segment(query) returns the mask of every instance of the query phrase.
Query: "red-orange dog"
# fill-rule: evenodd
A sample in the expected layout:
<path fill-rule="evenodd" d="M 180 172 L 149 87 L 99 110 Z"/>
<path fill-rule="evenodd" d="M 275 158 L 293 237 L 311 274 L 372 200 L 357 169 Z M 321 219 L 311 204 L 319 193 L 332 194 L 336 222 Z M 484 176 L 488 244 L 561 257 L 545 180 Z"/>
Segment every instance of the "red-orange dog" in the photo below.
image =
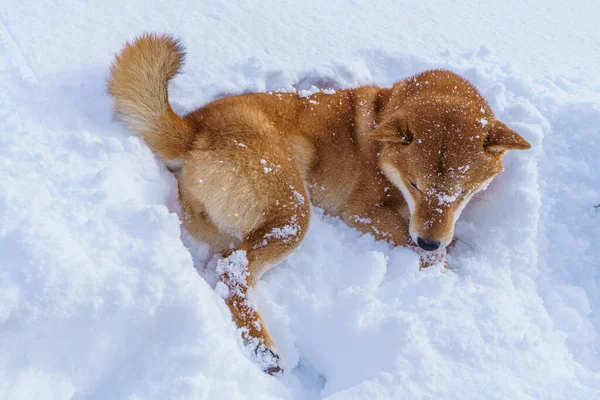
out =
<path fill-rule="evenodd" d="M 130 129 L 140 135 L 176 175 L 184 214 L 183 223 L 189 233 L 229 255 L 218 264 L 222 282 L 229 290 L 228 305 L 247 342 L 253 346 L 264 369 L 271 374 L 282 372 L 275 345 L 249 293 L 265 271 L 278 264 L 300 244 L 308 228 L 312 203 L 363 232 L 401 246 L 416 246 L 427 252 L 442 251 L 453 239 L 455 221 L 471 197 L 486 186 L 502 169 L 501 157 L 507 150 L 527 149 L 531 146 L 520 136 L 495 118 L 488 104 L 469 82 L 449 71 L 433 70 L 399 81 L 391 89 L 370 86 L 325 93 L 317 93 L 307 98 L 287 93 L 260 93 L 229 97 L 211 103 L 183 117 L 176 115 L 168 103 L 168 81 L 181 69 L 184 54 L 178 41 L 171 36 L 146 34 L 125 46 L 112 65 L 108 85 L 118 117 Z"/>

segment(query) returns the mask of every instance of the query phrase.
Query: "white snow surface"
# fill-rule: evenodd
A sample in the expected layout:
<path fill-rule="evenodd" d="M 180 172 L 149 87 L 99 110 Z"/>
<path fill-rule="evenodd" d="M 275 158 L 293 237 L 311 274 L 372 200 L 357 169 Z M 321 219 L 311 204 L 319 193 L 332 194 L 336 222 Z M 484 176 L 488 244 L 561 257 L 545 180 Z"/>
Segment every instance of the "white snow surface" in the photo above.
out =
<path fill-rule="evenodd" d="M 600 399 L 600 247 L 593 244 L 600 236 L 600 139 L 600 37 L 597 26 L 600 3 L 582 0 L 450 2 L 440 1 L 274 1 L 66 1 L 56 2 L 4 0 L 0 3 L 0 340 L 0 399 L 447 399 Z M 256 290 L 259 306 L 285 361 L 286 374 L 277 378 L 263 374 L 242 345 L 222 296 L 215 290 L 218 256 L 183 233 L 177 213 L 176 181 L 142 141 L 113 120 L 110 100 L 104 88 L 109 62 L 125 41 L 148 29 L 180 35 L 188 50 L 187 65 L 169 89 L 175 110 L 185 113 L 219 96 L 254 91 L 337 89 L 372 83 L 384 86 L 429 68 L 448 68 L 470 79 L 486 97 L 499 118 L 532 143 L 532 150 L 505 155 L 505 171 L 465 209 L 456 227 L 462 241 L 450 258 L 450 270 L 435 268 L 419 271 L 415 253 L 375 241 L 315 209 L 307 237 L 298 251 L 263 277 Z"/>

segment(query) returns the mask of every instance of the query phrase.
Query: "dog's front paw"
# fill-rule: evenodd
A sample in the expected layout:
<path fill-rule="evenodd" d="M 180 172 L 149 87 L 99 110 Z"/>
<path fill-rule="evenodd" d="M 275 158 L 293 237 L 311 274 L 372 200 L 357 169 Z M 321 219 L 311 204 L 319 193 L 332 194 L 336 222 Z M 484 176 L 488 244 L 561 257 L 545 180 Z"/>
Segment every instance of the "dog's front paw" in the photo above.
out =
<path fill-rule="evenodd" d="M 449 269 L 447 261 L 446 252 L 444 249 L 439 251 L 431 252 L 425 252 L 421 251 L 419 252 L 420 260 L 420 269 L 427 268 L 435 266 L 441 266 L 446 269 Z"/>

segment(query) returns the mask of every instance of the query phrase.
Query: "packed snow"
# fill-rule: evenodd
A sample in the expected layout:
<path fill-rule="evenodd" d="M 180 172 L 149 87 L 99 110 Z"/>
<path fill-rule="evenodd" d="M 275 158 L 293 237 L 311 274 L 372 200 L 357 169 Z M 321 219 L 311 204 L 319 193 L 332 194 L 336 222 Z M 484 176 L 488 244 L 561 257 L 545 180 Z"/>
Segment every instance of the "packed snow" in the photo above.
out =
<path fill-rule="evenodd" d="M 597 26 L 600 4 L 591 1 L 503 2 L 379 1 L 376 5 L 358 1 L 248 2 L 216 0 L 202 1 L 58 2 L 4 0 L 0 4 L 0 353 L 0 399 L 428 399 L 600 399 L 600 246 L 594 245 L 600 231 L 600 95 L 600 37 Z M 181 230 L 176 181 L 144 143 L 116 121 L 104 86 L 110 60 L 123 43 L 143 31 L 171 32 L 182 38 L 188 50 L 186 66 L 170 87 L 171 102 L 181 114 L 225 95 L 256 91 L 283 91 L 303 96 L 366 84 L 386 85 L 429 68 L 447 68 L 468 78 L 484 95 L 498 117 L 532 144 L 532 150 L 505 155 L 505 171 L 465 208 L 455 230 L 460 241 L 449 258 L 450 270 L 437 267 L 419 270 L 418 256 L 410 249 L 390 247 L 315 209 L 306 239 L 295 253 L 264 276 L 255 293 L 259 308 L 277 344 L 287 372 L 278 378 L 264 374 L 243 345 L 223 298 L 227 293 L 217 281 L 217 271 L 243 264 L 244 254 L 229 263 Z"/>

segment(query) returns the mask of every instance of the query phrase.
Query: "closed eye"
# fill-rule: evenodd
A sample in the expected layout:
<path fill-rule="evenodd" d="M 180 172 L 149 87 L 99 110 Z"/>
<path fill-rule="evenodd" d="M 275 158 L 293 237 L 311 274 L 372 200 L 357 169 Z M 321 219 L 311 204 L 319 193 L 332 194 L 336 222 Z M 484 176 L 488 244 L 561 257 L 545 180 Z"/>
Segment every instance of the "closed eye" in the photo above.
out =
<path fill-rule="evenodd" d="M 421 192 L 418 187 L 417 184 L 411 181 L 410 183 L 412 187 L 416 189 L 417 191 Z"/>

